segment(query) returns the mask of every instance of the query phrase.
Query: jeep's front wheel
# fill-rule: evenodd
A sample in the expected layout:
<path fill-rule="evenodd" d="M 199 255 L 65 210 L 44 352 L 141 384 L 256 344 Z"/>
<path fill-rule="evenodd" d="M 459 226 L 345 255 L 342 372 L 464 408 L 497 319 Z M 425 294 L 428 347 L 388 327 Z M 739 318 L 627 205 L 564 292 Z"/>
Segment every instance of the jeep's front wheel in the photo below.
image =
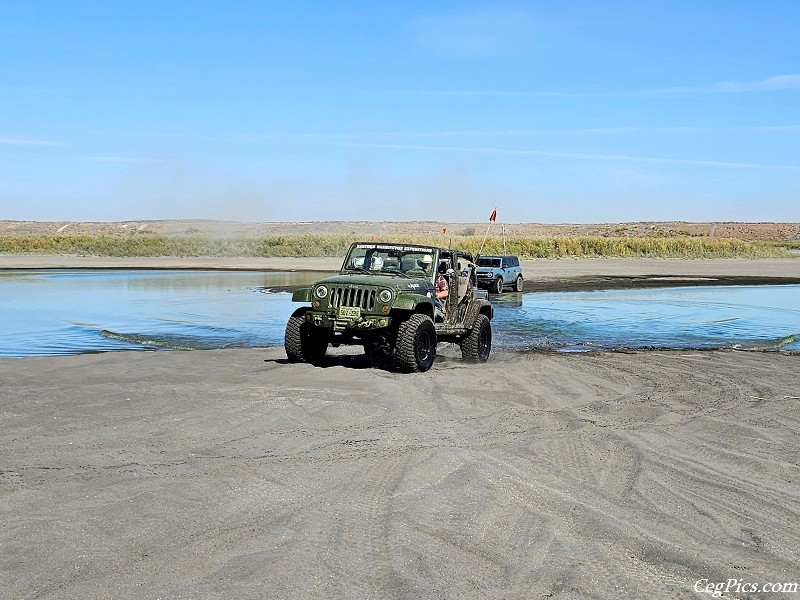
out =
<path fill-rule="evenodd" d="M 292 314 L 287 323 L 284 340 L 285 351 L 290 362 L 307 362 L 318 367 L 322 364 L 327 350 L 328 342 L 327 336 L 324 331 L 315 333 L 315 327 L 303 318 L 305 310 L 299 309 Z"/>
<path fill-rule="evenodd" d="M 472 362 L 487 362 L 491 351 L 492 335 L 491 324 L 489 319 L 486 315 L 480 314 L 476 318 L 473 327 L 465 338 L 461 341 L 462 358 L 467 361 Z"/>
<path fill-rule="evenodd" d="M 436 353 L 437 338 L 433 321 L 427 315 L 416 313 L 400 325 L 397 332 L 396 347 L 396 359 L 399 370 L 406 373 L 417 372 L 424 372 L 430 369 L 435 359 Z"/>
<path fill-rule="evenodd" d="M 493 290 L 497 295 L 502 294 L 503 290 L 503 280 L 501 276 L 498 276 L 495 280 L 493 284 Z"/>

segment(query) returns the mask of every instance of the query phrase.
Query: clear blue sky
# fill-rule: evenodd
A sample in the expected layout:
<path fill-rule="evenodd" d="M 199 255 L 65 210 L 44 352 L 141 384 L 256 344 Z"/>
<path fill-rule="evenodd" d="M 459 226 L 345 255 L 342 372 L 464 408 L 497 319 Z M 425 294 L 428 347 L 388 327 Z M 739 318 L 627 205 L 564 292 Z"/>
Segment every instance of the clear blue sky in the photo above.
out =
<path fill-rule="evenodd" d="M 793 0 L 742 0 L 449 2 L 176 0 L 137 1 L 3 0 L 0 11 L 0 220 L 98 220 L 214 218 L 250 221 L 343 220 L 438 220 L 448 222 L 483 222 L 497 205 L 499 222 L 606 222 L 652 220 L 800 221 L 800 2 Z"/>

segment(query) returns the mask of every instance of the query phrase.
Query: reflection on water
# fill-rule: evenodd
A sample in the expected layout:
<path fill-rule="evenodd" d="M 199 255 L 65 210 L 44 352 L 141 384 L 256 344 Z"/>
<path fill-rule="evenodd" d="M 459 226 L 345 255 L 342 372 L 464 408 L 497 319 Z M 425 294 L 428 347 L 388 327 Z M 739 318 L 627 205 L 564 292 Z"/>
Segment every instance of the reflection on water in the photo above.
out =
<path fill-rule="evenodd" d="M 285 323 L 296 306 L 287 292 L 269 292 L 265 289 L 309 284 L 323 276 L 319 273 L 267 273 L 257 272 L 100 270 L 42 271 L 0 271 L 0 356 L 20 357 L 129 349 L 190 349 L 281 345 Z M 526 294 L 506 294 L 492 298 L 495 304 L 494 343 L 498 350 L 550 349 L 560 351 L 618 348 L 727 348 L 800 350 L 800 286 L 737 286 Z"/>

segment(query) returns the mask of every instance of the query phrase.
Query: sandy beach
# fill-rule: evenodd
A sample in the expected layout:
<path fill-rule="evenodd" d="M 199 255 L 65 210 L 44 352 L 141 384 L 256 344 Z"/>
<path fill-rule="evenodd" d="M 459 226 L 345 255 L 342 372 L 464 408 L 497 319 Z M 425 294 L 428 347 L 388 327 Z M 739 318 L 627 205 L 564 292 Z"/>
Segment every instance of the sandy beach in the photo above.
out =
<path fill-rule="evenodd" d="M 495 353 L 486 365 L 464 365 L 455 348 L 444 346 L 432 370 L 411 376 L 371 368 L 353 350 L 334 350 L 326 368 L 287 363 L 282 348 L 181 352 L 119 352 L 68 357 L 0 359 L 0 597 L 21 598 L 675 598 L 710 597 L 703 586 L 739 581 L 726 597 L 794 597 L 798 594 L 762 594 L 747 586 L 800 581 L 800 356 L 780 353 L 674 351 L 588 354 Z M 800 261 L 539 261 L 524 265 L 529 284 L 627 278 L 629 285 L 678 277 L 688 281 L 723 277 L 800 279 Z M 73 267 L 6 255 L 0 268 Z M 289 267 L 285 262 L 227 268 L 328 268 L 317 260 Z"/>

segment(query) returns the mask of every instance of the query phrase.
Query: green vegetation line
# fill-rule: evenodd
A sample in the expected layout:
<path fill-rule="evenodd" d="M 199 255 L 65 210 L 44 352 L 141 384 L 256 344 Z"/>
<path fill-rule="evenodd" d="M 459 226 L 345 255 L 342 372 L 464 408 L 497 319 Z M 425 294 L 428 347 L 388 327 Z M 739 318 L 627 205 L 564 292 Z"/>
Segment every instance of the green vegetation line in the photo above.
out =
<path fill-rule="evenodd" d="M 113 257 L 341 257 L 351 243 L 362 239 L 351 235 L 307 234 L 252 238 L 218 238 L 198 235 L 173 237 L 137 233 L 133 234 L 65 235 L 0 235 L 0 254 L 53 254 Z M 528 258 L 601 257 L 721 258 L 775 258 L 796 256 L 800 243 L 685 237 L 663 238 L 639 238 L 588 236 L 564 237 L 530 237 L 515 236 L 506 238 L 506 253 Z M 455 247 L 477 253 L 483 240 L 483 236 L 469 235 L 442 236 L 438 235 L 389 236 L 380 241 Z M 503 240 L 498 237 L 488 237 L 484 245 L 482 254 L 498 254 L 503 252 Z"/>

